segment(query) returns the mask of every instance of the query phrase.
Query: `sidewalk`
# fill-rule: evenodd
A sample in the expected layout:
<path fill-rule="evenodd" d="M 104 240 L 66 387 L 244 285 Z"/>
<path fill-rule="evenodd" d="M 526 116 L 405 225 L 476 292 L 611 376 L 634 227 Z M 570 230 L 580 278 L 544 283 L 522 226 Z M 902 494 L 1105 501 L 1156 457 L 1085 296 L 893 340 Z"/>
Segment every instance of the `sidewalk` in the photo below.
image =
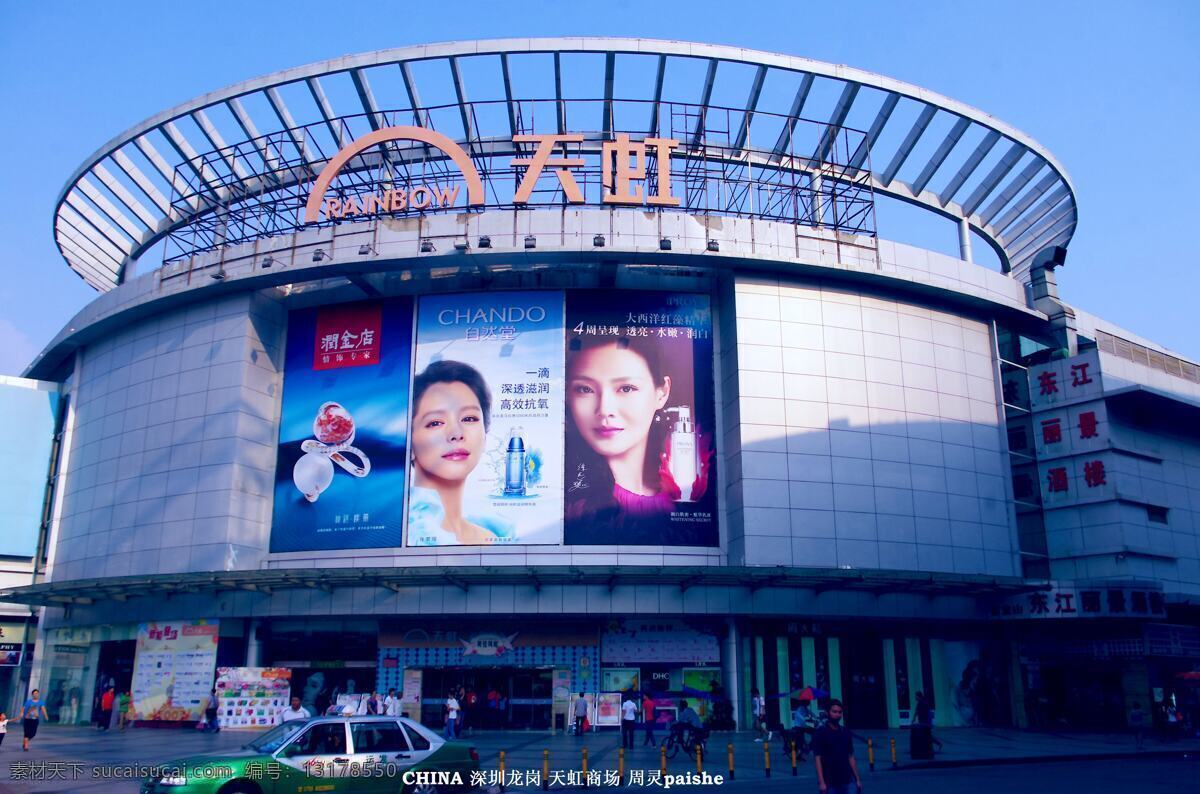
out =
<path fill-rule="evenodd" d="M 19 730 L 11 734 L 0 749 L 0 792 L 135 792 L 139 777 L 128 778 L 131 764 L 156 764 L 198 753 L 227 751 L 242 746 L 255 732 L 225 730 L 216 735 L 187 730 L 133 729 L 100 733 L 93 728 L 46 725 L 39 733 L 30 752 L 21 752 Z M 1131 736 L 1120 734 L 1041 733 L 1002 729 L 963 729 L 938 730 L 944 749 L 934 761 L 910 762 L 907 730 L 857 732 L 875 745 L 875 775 L 891 774 L 890 739 L 895 738 L 899 770 L 1041 761 L 1104 759 L 1140 756 L 1200 754 L 1200 740 L 1193 739 L 1171 744 L 1148 738 L 1145 752 L 1135 753 Z M 478 749 L 484 771 L 498 770 L 500 752 L 505 751 L 505 767 L 511 772 L 541 772 L 544 752 L 548 749 L 552 789 L 567 788 L 566 772 L 581 770 L 583 747 L 588 749 L 588 769 L 603 773 L 617 770 L 620 735 L 610 728 L 581 738 L 535 731 L 476 732 L 462 739 Z M 756 743 L 752 732 L 712 734 L 702 768 L 708 773 L 728 776 L 728 747 L 732 744 L 737 784 L 766 783 L 764 744 Z M 626 752 L 625 770 L 641 770 L 647 776 L 660 770 L 659 748 L 643 746 L 644 736 L 638 733 L 635 749 Z M 773 786 L 788 785 L 793 772 L 787 749 L 777 737 L 769 745 Z M 696 762 L 681 754 L 668 762 L 668 773 L 675 775 L 696 771 Z M 864 775 L 868 774 L 867 749 L 860 741 L 855 752 Z M 29 763 L 42 763 L 43 780 L 35 781 L 28 778 Z M 798 777 L 815 778 L 811 761 L 799 763 Z M 45 779 L 53 764 L 65 777 Z M 113 779 L 113 774 L 126 774 L 125 779 Z"/>

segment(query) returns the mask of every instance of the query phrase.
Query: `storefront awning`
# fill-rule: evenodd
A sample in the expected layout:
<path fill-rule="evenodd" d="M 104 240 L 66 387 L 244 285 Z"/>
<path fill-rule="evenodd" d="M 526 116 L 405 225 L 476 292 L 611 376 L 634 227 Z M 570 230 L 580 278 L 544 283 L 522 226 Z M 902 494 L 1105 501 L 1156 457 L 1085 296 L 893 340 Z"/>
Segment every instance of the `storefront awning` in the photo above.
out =
<path fill-rule="evenodd" d="M 339 568 L 327 569 L 278 569 L 117 577 L 54 582 L 0 590 L 0 602 L 54 606 L 161 597 L 172 594 L 215 593 L 240 590 L 270 594 L 277 591 L 308 588 L 331 592 L 343 588 L 379 587 L 393 590 L 424 586 L 452 586 L 464 590 L 483 585 L 561 586 L 582 585 L 615 587 L 633 585 L 678 586 L 682 592 L 698 586 L 747 588 L 751 593 L 766 588 L 808 589 L 815 592 L 842 591 L 983 597 L 1007 596 L 1050 589 L 1050 584 L 1009 577 L 783 567 L 595 566 L 508 566 L 500 567 Z"/>

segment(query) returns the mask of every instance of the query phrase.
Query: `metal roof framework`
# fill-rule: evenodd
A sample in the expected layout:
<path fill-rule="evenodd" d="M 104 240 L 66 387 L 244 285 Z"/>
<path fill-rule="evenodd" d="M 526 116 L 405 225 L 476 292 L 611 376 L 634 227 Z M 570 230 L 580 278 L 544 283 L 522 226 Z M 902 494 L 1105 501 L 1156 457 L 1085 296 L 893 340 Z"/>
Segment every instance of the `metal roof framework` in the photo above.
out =
<path fill-rule="evenodd" d="M 620 586 L 678 586 L 682 592 L 698 586 L 745 588 L 752 593 L 765 588 L 807 589 L 818 593 L 836 590 L 880 594 L 892 592 L 980 597 L 1001 597 L 1049 589 L 1049 585 L 1013 577 L 991 577 L 954 574 L 928 574 L 866 570 L 707 566 L 551 566 L 437 567 L 278 569 L 132 576 L 45 583 L 0 591 L 0 602 L 50 606 L 80 605 L 145 598 L 160 599 L 175 594 L 194 594 L 245 591 L 269 595 L 281 590 L 314 589 L 329 592 L 344 588 L 378 587 L 393 590 L 426 586 L 453 586 L 465 591 L 477 586 L 518 585 L 540 590 L 541 586 L 589 585 L 613 588 Z"/>
<path fill-rule="evenodd" d="M 840 65 L 732 47 L 641 39 L 554 38 L 455 42 L 371 52 L 289 69 L 212 92 L 159 114 L 116 136 L 93 154 L 64 185 L 56 207 L 53 234 L 69 266 L 98 291 L 114 289 L 131 271 L 131 264 L 167 234 L 239 197 L 248 169 L 233 158 L 201 156 L 244 144 L 254 146 L 261 174 L 271 175 L 283 161 L 292 180 L 313 179 L 325 162 L 297 130 L 319 123 L 339 146 L 380 126 L 386 108 L 421 109 L 457 103 L 457 122 L 439 118 L 439 127 L 457 123 L 462 143 L 517 126 L 517 102 L 550 97 L 526 94 L 517 82 L 551 84 L 558 104 L 557 131 L 566 132 L 564 100 L 576 95 L 602 97 L 606 110 L 617 100 L 644 101 L 651 109 L 649 131 L 657 128 L 660 102 L 697 104 L 696 135 L 702 135 L 709 106 L 743 107 L 741 123 L 731 132 L 738 144 L 768 136 L 759 125 L 778 126 L 775 149 L 781 159 L 789 148 L 796 119 L 816 120 L 835 130 L 851 122 L 867 131 L 850 164 L 871 169 L 868 182 L 872 190 L 967 224 L 994 247 L 1006 272 L 1023 280 L 1035 255 L 1047 246 L 1068 244 L 1077 223 L 1075 191 L 1062 165 L 1027 135 L 979 110 L 908 83 Z M 481 130 L 468 108 L 471 97 L 503 99 L 507 109 L 493 129 Z M 216 199 L 193 192 L 185 202 L 172 201 L 180 168 L 186 171 Z M 572 70 L 566 60 L 588 55 L 602 59 L 601 68 Z M 668 78 L 698 66 L 704 75 L 700 81 Z M 359 115 L 368 125 L 358 131 L 337 119 Z M 838 97 L 825 109 L 815 107 L 821 92 Z M 818 144 L 811 158 L 821 161 L 824 144 Z"/>

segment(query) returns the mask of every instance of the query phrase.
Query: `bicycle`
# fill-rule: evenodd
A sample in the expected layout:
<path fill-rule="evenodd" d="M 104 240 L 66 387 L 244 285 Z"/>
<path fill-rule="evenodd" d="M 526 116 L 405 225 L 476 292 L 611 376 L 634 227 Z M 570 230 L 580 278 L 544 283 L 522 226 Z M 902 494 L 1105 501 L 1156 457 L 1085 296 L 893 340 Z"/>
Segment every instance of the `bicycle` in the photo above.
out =
<path fill-rule="evenodd" d="M 706 752 L 707 730 L 694 728 L 689 730 L 673 730 L 662 740 L 661 745 L 665 749 L 667 758 L 675 758 L 681 749 L 691 758 L 695 757 L 696 746 L 699 745 L 701 752 Z"/>

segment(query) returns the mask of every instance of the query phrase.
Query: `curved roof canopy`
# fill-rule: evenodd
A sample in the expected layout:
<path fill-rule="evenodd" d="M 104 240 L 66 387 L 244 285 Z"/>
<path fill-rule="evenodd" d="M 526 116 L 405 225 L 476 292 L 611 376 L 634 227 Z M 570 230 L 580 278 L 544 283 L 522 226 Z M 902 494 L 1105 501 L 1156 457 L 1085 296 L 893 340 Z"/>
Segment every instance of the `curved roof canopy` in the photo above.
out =
<path fill-rule="evenodd" d="M 194 191 L 195 184 L 211 184 L 213 195 L 237 199 L 237 190 L 202 163 L 219 163 L 223 152 L 254 145 L 267 165 L 278 156 L 265 143 L 271 136 L 290 141 L 307 177 L 318 175 L 328 159 L 313 151 L 296 131 L 307 125 L 323 125 L 340 147 L 359 135 L 338 119 L 357 115 L 378 129 L 387 111 L 459 106 L 459 140 L 480 135 L 471 125 L 493 124 L 499 134 L 515 128 L 515 105 L 525 99 L 632 101 L 645 102 L 653 119 L 666 102 L 702 108 L 739 108 L 726 134 L 742 143 L 751 138 L 781 154 L 795 145 L 792 136 L 798 118 L 863 131 L 866 144 L 850 155 L 850 167 L 868 170 L 870 189 L 957 220 L 964 219 L 995 248 L 1006 271 L 1024 279 L 1033 256 L 1048 245 L 1067 245 L 1078 222 L 1074 190 L 1063 167 L 1027 135 L 974 108 L 910 84 L 840 65 L 732 47 L 641 39 L 557 38 L 457 42 L 371 52 L 289 69 L 212 92 L 150 118 L 106 143 L 70 178 L 60 194 L 54 221 L 56 243 L 70 267 L 97 290 L 108 291 L 122 282 L 134 261 L 162 237 L 215 210 Z M 481 99 L 509 112 L 483 121 L 467 106 Z M 234 157 L 225 157 L 232 178 L 252 178 Z"/>

